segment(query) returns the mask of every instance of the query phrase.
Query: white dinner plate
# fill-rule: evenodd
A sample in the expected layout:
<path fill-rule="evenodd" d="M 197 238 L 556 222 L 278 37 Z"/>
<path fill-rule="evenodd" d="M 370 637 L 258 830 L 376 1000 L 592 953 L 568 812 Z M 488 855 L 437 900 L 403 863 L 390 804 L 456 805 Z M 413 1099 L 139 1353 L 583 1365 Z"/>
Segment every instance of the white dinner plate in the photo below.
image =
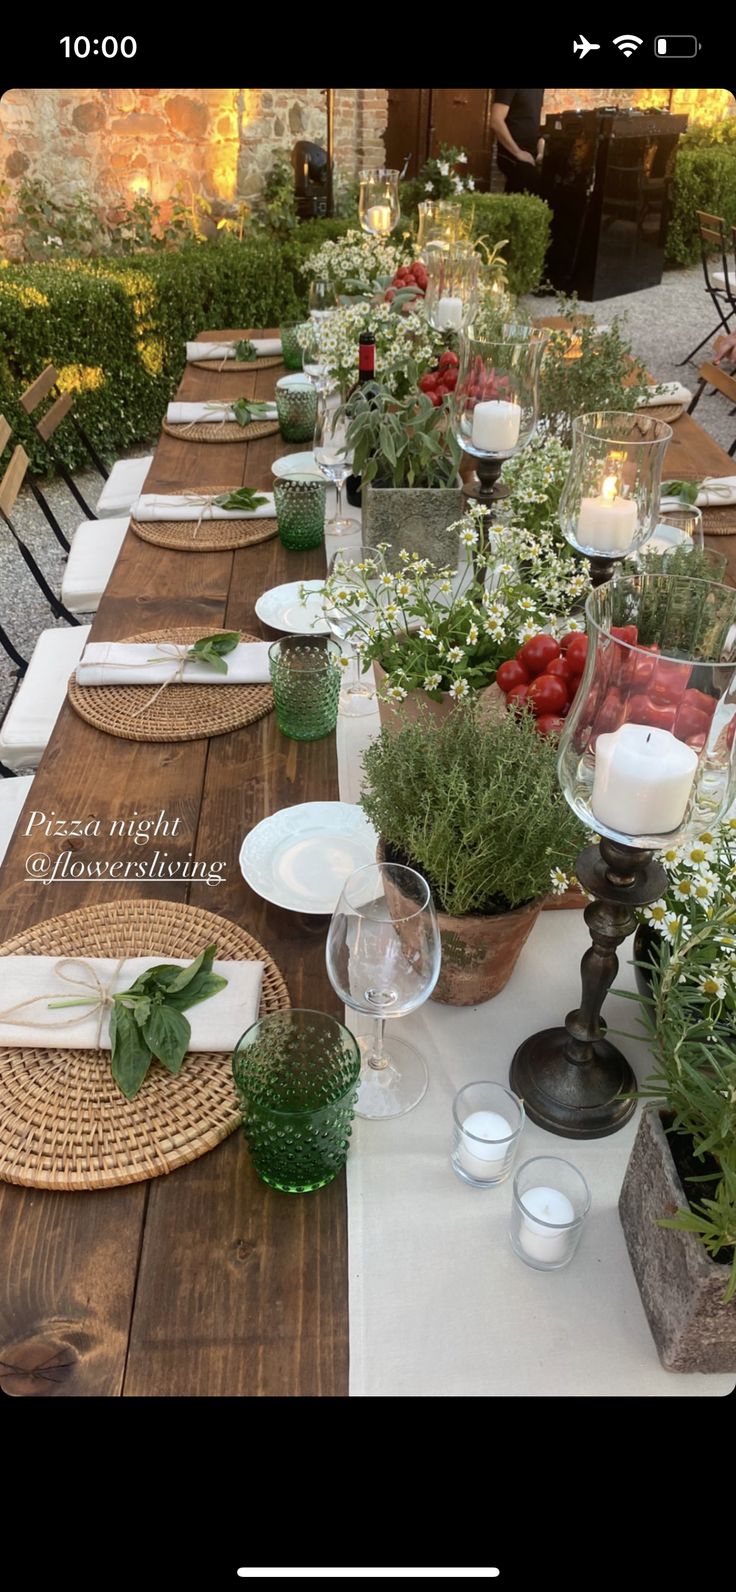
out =
<path fill-rule="evenodd" d="M 244 840 L 239 857 L 241 871 L 246 881 L 256 893 L 275 905 L 304 913 L 327 915 L 333 912 L 346 879 L 354 870 L 376 860 L 377 835 L 359 806 L 341 802 L 312 802 L 283 808 L 257 825 Z"/>
<path fill-rule="evenodd" d="M 327 481 L 316 462 L 312 451 L 306 451 L 279 457 L 272 465 L 272 474 L 279 478 L 296 476 Z"/>
<path fill-rule="evenodd" d="M 656 525 L 650 538 L 643 544 L 641 551 L 665 552 L 685 543 L 690 540 L 686 532 L 674 525 L 663 523 Z"/>
<path fill-rule="evenodd" d="M 324 619 L 322 598 L 316 594 L 325 586 L 323 580 L 309 580 L 304 582 L 286 583 L 263 593 L 255 603 L 255 611 L 259 618 L 271 628 L 291 634 L 330 635 L 329 628 Z M 300 597 L 302 586 L 311 594 L 303 603 Z"/>

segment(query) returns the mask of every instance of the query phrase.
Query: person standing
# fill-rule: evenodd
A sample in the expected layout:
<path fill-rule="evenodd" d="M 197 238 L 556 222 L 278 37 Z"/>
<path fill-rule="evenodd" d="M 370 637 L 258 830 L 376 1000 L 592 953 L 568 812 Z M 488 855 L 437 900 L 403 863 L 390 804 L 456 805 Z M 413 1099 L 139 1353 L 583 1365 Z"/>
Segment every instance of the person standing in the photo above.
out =
<path fill-rule="evenodd" d="M 505 191 L 539 193 L 541 184 L 541 164 L 544 148 L 544 140 L 541 134 L 542 109 L 545 89 L 499 88 L 494 90 L 494 99 L 491 111 L 491 127 L 497 139 L 497 160 L 499 168 L 505 178 Z"/>

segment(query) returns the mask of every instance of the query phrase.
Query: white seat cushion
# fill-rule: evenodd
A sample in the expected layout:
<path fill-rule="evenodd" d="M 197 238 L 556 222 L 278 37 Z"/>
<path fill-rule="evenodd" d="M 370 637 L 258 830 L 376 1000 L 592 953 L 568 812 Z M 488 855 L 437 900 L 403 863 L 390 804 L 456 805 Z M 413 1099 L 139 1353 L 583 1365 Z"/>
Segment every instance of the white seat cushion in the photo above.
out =
<path fill-rule="evenodd" d="M 91 625 L 43 630 L 36 644 L 26 673 L 19 685 L 0 730 L 0 760 L 8 767 L 18 772 L 36 768 L 47 745 L 66 695 L 68 679 L 74 670 L 89 637 Z"/>
<path fill-rule="evenodd" d="M 26 775 L 15 778 L 0 778 L 0 863 L 2 863 L 22 809 L 33 782 L 34 775 Z"/>
<path fill-rule="evenodd" d="M 85 521 L 78 527 L 72 538 L 70 552 L 62 581 L 61 596 L 63 602 L 72 613 L 91 613 L 96 611 L 123 543 L 130 521 L 129 515 L 102 520 Z"/>
<path fill-rule="evenodd" d="M 98 517 L 118 516 L 129 512 L 140 494 L 153 461 L 153 456 L 118 461 L 113 467 L 100 495 L 95 511 Z"/>

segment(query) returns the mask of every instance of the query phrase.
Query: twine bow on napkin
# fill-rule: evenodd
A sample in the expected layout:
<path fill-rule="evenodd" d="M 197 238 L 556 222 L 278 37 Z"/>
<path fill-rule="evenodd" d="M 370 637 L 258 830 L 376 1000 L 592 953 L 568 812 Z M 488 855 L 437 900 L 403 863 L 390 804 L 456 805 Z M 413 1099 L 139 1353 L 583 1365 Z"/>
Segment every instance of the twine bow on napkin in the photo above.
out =
<path fill-rule="evenodd" d="M 228 419 L 228 411 L 232 406 L 228 404 L 215 401 L 207 401 L 204 406 L 209 410 L 222 412 L 218 413 L 213 413 L 212 418 L 213 423 L 225 423 Z M 202 422 L 196 418 L 181 427 L 182 435 L 191 430 Z"/>
<path fill-rule="evenodd" d="M 49 1010 L 85 1006 L 93 1008 L 89 1015 L 98 1014 L 98 1022 L 95 1048 L 101 1048 L 102 1026 L 106 1012 L 113 1004 L 112 988 L 118 978 L 127 959 L 125 956 L 118 959 L 109 984 L 104 983 L 92 964 L 80 958 L 62 958 L 54 965 L 54 973 L 64 983 L 91 991 L 88 996 L 63 999 L 56 998 L 56 991 L 45 993 L 20 1002 L 0 1013 L 0 1021 L 11 1027 L 27 1027 L 27 1019 L 13 1020 L 13 1013 L 45 1001 Z M 68 1018 L 55 1020 L 40 1025 L 52 1031 L 64 1029 L 77 1023 L 79 1018 L 75 1015 Z M 74 977 L 63 969 L 73 967 L 81 969 L 86 976 L 82 978 Z"/>

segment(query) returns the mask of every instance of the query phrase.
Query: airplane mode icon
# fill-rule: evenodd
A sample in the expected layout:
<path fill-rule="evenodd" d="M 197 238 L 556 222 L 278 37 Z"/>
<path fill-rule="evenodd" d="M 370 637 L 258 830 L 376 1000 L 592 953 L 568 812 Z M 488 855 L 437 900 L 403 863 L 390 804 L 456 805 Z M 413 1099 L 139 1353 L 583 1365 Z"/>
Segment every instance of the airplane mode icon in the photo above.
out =
<path fill-rule="evenodd" d="M 600 50 L 600 44 L 589 42 L 581 33 L 579 42 L 574 42 L 573 47 L 574 53 L 580 52 L 582 61 L 590 50 Z"/>

